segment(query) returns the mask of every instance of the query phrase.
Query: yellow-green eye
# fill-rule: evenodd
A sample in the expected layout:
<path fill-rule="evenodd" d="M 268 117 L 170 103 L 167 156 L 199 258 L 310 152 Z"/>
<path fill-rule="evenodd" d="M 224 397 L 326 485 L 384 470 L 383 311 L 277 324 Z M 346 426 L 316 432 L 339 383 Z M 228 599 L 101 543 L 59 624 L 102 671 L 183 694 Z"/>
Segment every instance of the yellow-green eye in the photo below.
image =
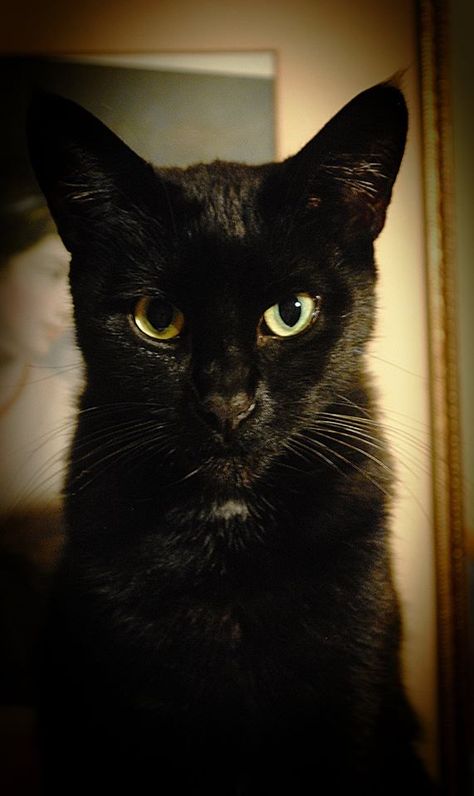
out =
<path fill-rule="evenodd" d="M 297 293 L 299 294 L 290 295 L 277 304 L 273 305 L 264 312 L 263 319 L 270 334 L 280 337 L 288 337 L 300 334 L 311 326 L 316 319 L 319 311 L 320 297 L 313 297 L 306 293 Z"/>
<path fill-rule="evenodd" d="M 157 298 L 143 297 L 137 303 L 133 312 L 133 320 L 140 331 L 147 336 L 159 340 L 169 340 L 178 337 L 184 326 L 184 317 L 181 311 L 165 299 Z"/>

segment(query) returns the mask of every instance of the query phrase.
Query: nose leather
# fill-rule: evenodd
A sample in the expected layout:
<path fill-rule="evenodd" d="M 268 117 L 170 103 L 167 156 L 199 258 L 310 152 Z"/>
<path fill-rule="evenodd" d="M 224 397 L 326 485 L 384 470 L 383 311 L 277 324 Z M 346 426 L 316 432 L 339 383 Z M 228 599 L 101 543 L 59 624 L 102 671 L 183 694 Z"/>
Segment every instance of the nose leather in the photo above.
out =
<path fill-rule="evenodd" d="M 245 419 L 249 417 L 255 409 L 256 389 L 258 382 L 258 373 L 252 362 L 252 353 L 228 339 L 216 339 L 211 353 L 208 349 L 203 353 L 198 347 L 193 350 L 192 389 L 194 396 L 195 406 L 209 426 L 225 436 L 235 431 Z"/>
<path fill-rule="evenodd" d="M 222 431 L 233 431 L 255 410 L 255 401 L 253 396 L 244 391 L 240 391 L 228 397 L 217 393 L 212 393 L 205 398 L 202 402 L 202 406 L 205 412 L 213 422 L 217 424 Z"/>

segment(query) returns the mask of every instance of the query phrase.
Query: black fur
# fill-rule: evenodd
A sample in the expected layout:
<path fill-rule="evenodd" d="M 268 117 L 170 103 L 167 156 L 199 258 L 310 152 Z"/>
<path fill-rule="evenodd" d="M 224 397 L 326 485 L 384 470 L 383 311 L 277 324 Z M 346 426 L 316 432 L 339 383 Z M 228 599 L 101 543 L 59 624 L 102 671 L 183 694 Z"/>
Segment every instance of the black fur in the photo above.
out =
<path fill-rule="evenodd" d="M 67 484 L 67 541 L 55 591 L 44 666 L 42 718 L 46 794 L 202 794 L 208 796 L 267 796 L 361 792 L 368 794 L 429 793 L 429 785 L 412 748 L 417 726 L 404 695 L 399 669 L 400 616 L 392 580 L 387 525 L 391 472 L 365 368 L 364 349 L 373 325 L 375 269 L 372 243 L 382 228 L 405 144 L 407 114 L 403 97 L 395 86 L 383 83 L 357 96 L 298 154 L 283 163 L 256 167 L 220 162 L 184 169 L 153 169 L 84 109 L 58 97 L 38 96 L 32 106 L 29 129 L 32 162 L 71 257 L 71 279 L 79 344 L 85 357 L 87 376 Z M 307 332 L 281 339 L 261 330 L 264 310 L 300 291 L 318 297 L 319 316 Z M 184 313 L 185 326 L 179 338 L 164 342 L 145 338 L 130 318 L 142 296 L 165 296 Z"/>

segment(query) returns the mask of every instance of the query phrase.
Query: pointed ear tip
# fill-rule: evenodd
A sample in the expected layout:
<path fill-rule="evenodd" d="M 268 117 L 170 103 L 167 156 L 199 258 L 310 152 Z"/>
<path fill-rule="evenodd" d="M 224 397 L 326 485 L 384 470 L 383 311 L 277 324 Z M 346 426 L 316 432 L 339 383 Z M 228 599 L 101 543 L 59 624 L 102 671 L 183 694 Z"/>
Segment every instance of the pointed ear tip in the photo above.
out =
<path fill-rule="evenodd" d="M 388 78 L 382 85 L 386 85 L 398 89 L 400 92 L 402 89 L 404 80 L 407 70 L 405 69 L 399 69 Z"/>
<path fill-rule="evenodd" d="M 388 101 L 388 99 L 397 101 L 402 104 L 406 104 L 403 90 L 402 89 L 402 84 L 398 73 L 385 81 L 375 85 L 370 89 L 368 89 L 368 93 L 372 93 L 378 96 L 384 96 Z"/>
<path fill-rule="evenodd" d="M 61 132 L 67 119 L 70 101 L 59 95 L 54 94 L 35 86 L 31 93 L 30 100 L 26 115 L 26 136 L 30 161 L 37 178 L 41 184 L 40 176 L 44 171 L 44 165 L 60 146 Z M 66 122 L 70 127 L 70 122 Z"/>
<path fill-rule="evenodd" d="M 71 100 L 58 94 L 46 91 L 39 87 L 35 86 L 32 90 L 27 114 L 28 122 L 35 121 L 41 117 L 42 120 L 47 119 L 51 120 L 55 118 L 64 118 L 72 114 L 77 114 L 81 109 L 79 105 Z"/>
<path fill-rule="evenodd" d="M 367 92 L 363 92 L 371 104 L 373 109 L 378 108 L 378 115 L 386 116 L 387 120 L 398 121 L 401 126 L 407 126 L 408 122 L 408 108 L 404 93 L 402 92 L 400 76 L 404 73 L 398 73 L 391 78 L 368 89 Z"/>
<path fill-rule="evenodd" d="M 405 70 L 400 70 L 385 81 L 379 84 L 378 88 L 382 89 L 385 93 L 387 97 L 392 97 L 401 106 L 406 106 L 406 101 L 403 89 L 403 85 L 405 73 Z"/>

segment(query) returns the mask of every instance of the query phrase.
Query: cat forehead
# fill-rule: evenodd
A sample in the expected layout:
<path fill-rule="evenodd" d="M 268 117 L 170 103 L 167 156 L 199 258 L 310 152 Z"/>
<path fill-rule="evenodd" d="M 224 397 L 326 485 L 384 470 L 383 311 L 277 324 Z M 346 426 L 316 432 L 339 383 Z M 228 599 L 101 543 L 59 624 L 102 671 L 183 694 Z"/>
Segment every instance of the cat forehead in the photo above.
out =
<path fill-rule="evenodd" d="M 209 164 L 200 164 L 183 169 L 172 169 L 156 170 L 160 178 L 179 187 L 183 198 L 192 208 L 190 215 L 198 223 L 200 231 L 206 232 L 218 231 L 231 238 L 242 239 L 257 230 L 259 220 L 258 203 L 258 195 L 268 167 L 264 166 L 248 166 L 244 164 L 215 161 Z"/>

